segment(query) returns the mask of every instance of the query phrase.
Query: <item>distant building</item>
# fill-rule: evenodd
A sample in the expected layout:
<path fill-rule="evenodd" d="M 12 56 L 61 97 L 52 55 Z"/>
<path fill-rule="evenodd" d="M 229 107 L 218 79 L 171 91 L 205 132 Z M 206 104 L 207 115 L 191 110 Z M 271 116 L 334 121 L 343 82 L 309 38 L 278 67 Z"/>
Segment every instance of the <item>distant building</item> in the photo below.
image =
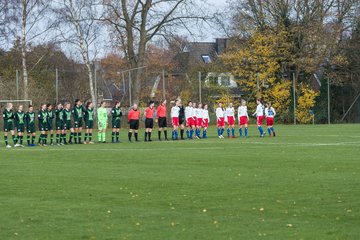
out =
<path fill-rule="evenodd" d="M 194 67 L 197 67 L 215 62 L 218 58 L 229 46 L 231 39 L 225 38 L 219 38 L 214 42 L 188 42 L 184 44 L 180 51 L 177 55 L 174 60 L 176 63 L 177 69 L 176 67 L 175 73 L 187 73 L 191 72 Z M 230 73 L 224 72 L 209 72 L 205 78 L 205 86 L 209 86 L 211 84 L 217 84 L 218 86 L 229 87 L 230 93 L 234 97 L 240 97 L 244 94 L 239 88 L 234 76 Z"/>

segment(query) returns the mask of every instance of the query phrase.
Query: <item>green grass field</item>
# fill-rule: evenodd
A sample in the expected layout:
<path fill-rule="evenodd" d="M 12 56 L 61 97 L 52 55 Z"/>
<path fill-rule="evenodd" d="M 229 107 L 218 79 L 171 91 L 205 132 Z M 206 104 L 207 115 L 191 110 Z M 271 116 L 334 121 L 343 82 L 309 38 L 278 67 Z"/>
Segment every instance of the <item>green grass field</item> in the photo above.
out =
<path fill-rule="evenodd" d="M 0 152 L 0 239 L 360 239 L 360 125 L 335 125 L 331 126 L 277 126 L 277 137 L 260 139 L 254 126 L 250 128 L 250 139 L 216 139 L 216 129 L 210 129 L 210 138 L 205 140 L 168 142 L 80 145 L 10 149 L 5 149 L 2 141 Z M 121 136 L 125 140 L 125 129 Z"/>

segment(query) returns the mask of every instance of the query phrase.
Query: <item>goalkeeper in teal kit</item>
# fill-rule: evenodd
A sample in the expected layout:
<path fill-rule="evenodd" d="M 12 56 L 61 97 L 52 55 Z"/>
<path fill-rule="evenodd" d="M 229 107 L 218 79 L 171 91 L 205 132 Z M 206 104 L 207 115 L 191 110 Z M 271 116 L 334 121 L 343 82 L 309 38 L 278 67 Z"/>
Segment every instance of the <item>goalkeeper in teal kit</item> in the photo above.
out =
<path fill-rule="evenodd" d="M 108 113 L 106 108 L 105 107 L 105 102 L 101 102 L 100 107 L 97 112 L 98 114 L 98 141 L 104 143 L 106 142 L 106 134 L 105 136 L 106 130 L 108 119 Z"/>

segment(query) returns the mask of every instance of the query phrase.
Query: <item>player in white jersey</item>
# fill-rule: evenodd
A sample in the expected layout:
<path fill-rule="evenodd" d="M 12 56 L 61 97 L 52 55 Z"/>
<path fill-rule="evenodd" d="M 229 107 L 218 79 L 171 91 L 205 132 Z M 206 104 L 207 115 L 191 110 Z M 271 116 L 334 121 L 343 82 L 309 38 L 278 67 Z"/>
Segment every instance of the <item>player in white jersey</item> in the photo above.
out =
<path fill-rule="evenodd" d="M 179 106 L 180 102 L 177 98 L 177 100 L 175 100 L 175 104 L 171 109 L 171 117 L 173 129 L 172 134 L 172 140 L 178 140 L 178 136 L 179 118 L 179 114 L 180 110 Z"/>
<path fill-rule="evenodd" d="M 268 101 L 267 106 L 265 109 L 265 113 L 267 128 L 268 132 L 270 137 L 275 137 L 275 131 L 273 127 L 274 122 L 274 118 L 276 115 L 276 113 L 273 107 L 272 106 L 271 102 L 269 102 Z"/>
<path fill-rule="evenodd" d="M 195 124 L 196 126 L 195 120 L 193 115 L 194 115 L 193 105 L 191 101 L 190 102 L 189 100 L 188 105 L 185 109 L 185 116 L 187 129 L 186 131 L 188 139 L 192 139 L 193 134 L 195 129 Z"/>
<path fill-rule="evenodd" d="M 235 138 L 235 110 L 233 106 L 233 103 L 229 103 L 229 105 L 225 110 L 225 121 L 226 121 L 228 125 L 227 132 L 228 138 L 230 138 L 230 128 L 231 130 L 231 137 L 234 138 Z"/>
<path fill-rule="evenodd" d="M 202 111 L 203 113 L 202 105 L 200 102 L 198 105 L 198 108 L 195 109 L 196 123 L 196 138 L 199 139 L 200 139 L 200 137 L 201 129 L 203 125 L 202 120 L 203 122 L 202 117 Z"/>
<path fill-rule="evenodd" d="M 256 111 L 252 115 L 257 117 L 257 126 L 260 133 L 260 137 L 264 137 L 265 136 L 265 132 L 263 131 L 262 124 L 264 117 L 264 108 L 263 104 L 262 104 L 260 99 L 258 99 L 256 100 L 257 106 Z"/>
<path fill-rule="evenodd" d="M 207 129 L 210 122 L 209 112 L 208 111 L 208 105 L 206 104 L 205 103 L 204 108 L 202 112 L 203 129 L 203 138 L 207 138 Z"/>
<path fill-rule="evenodd" d="M 243 135 L 243 127 L 244 129 L 244 136 L 247 137 L 248 135 L 248 122 L 249 118 L 247 109 L 246 102 L 245 100 L 241 100 L 241 104 L 238 108 L 238 116 L 239 130 L 239 134 L 241 138 Z"/>
<path fill-rule="evenodd" d="M 224 111 L 222 107 L 222 103 L 219 103 L 218 108 L 216 110 L 217 123 L 218 131 L 218 137 L 220 138 L 224 138 L 223 135 L 225 124 L 224 118 L 225 116 Z"/>

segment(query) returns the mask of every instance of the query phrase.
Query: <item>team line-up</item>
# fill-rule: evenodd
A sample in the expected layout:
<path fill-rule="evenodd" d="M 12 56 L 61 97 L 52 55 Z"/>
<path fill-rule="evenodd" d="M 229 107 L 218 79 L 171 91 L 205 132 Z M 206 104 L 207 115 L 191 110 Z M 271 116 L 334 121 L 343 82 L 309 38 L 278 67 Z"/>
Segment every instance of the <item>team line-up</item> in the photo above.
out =
<path fill-rule="evenodd" d="M 40 133 L 37 144 L 43 146 L 47 146 L 50 133 L 49 145 L 54 145 L 54 131 L 56 134 L 56 145 L 73 144 L 93 144 L 94 112 L 94 104 L 88 101 L 84 107 L 81 100 L 77 99 L 72 109 L 69 102 L 57 104 L 54 110 L 52 104 L 43 104 L 37 114 L 38 126 Z M 207 130 L 210 120 L 208 108 L 207 104 L 197 104 L 190 101 L 185 108 L 179 99 L 175 100 L 170 112 L 172 127 L 172 140 L 185 140 L 184 135 L 186 125 L 186 135 L 187 139 L 194 139 L 207 138 Z M 28 110 L 25 114 L 23 105 L 19 105 L 18 109 L 14 112 L 12 103 L 7 103 L 3 113 L 4 129 L 4 141 L 7 148 L 13 147 L 9 144 L 8 135 L 10 131 L 14 147 L 23 147 L 24 134 L 25 130 L 27 134 L 27 146 L 35 146 L 36 136 L 36 128 L 35 124 L 36 114 L 32 105 L 28 106 Z M 167 130 L 167 115 L 166 100 L 162 100 L 156 110 L 154 101 L 150 101 L 143 113 L 145 120 L 145 142 L 152 142 L 151 136 L 154 125 L 154 118 L 158 125 L 158 141 L 162 140 L 161 135 L 163 131 L 164 135 L 164 140 L 168 141 Z M 235 109 L 232 102 L 224 109 L 221 102 L 215 110 L 217 120 L 218 134 L 218 138 L 224 138 L 225 123 L 227 123 L 227 136 L 230 138 L 235 138 Z M 270 102 L 268 102 L 265 108 L 260 99 L 256 99 L 257 105 L 256 110 L 253 114 L 257 119 L 257 126 L 261 137 L 265 137 L 265 132 L 262 127 L 263 122 L 265 118 L 269 137 L 275 137 L 275 131 L 273 126 L 276 113 Z M 135 141 L 139 141 L 138 136 L 139 123 L 141 116 L 141 112 L 137 104 L 133 104 L 128 114 L 127 118 L 129 126 L 128 141 L 132 143 L 132 135 L 134 134 Z M 122 113 L 120 101 L 116 101 L 111 111 L 112 143 L 120 143 L 119 139 Z M 106 142 L 106 132 L 109 114 L 105 106 L 105 102 L 101 102 L 100 106 L 97 110 L 98 136 L 98 140 L 101 144 Z M 240 137 L 248 137 L 248 126 L 249 116 L 246 101 L 241 100 L 241 104 L 238 108 L 237 115 Z M 83 125 L 85 128 L 85 134 L 83 142 L 82 135 Z M 55 118 L 55 128 L 52 126 Z"/>

